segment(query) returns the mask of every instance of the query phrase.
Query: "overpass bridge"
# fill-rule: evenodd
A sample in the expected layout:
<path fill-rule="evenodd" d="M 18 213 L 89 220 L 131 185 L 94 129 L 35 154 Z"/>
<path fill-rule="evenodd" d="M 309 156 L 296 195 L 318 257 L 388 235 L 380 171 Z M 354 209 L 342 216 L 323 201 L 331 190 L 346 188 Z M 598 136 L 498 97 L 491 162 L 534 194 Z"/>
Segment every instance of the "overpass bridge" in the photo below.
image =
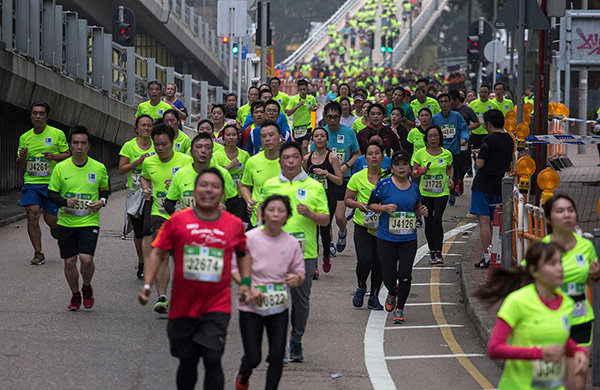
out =
<path fill-rule="evenodd" d="M 147 99 L 146 84 L 148 80 L 157 78 L 179 84 L 179 97 L 191 113 L 184 125 L 193 126 L 198 119 L 207 117 L 208 106 L 215 103 L 222 103 L 226 90 L 220 85 L 210 85 L 208 80 L 216 80 L 217 75 L 200 79 L 189 73 L 176 72 L 174 67 L 161 64 L 153 57 L 141 57 L 133 47 L 123 47 L 113 42 L 111 34 L 107 34 L 102 26 L 91 25 L 77 13 L 66 9 L 52 0 L 3 0 L 2 7 L 0 41 L 0 114 L 3 119 L 0 124 L 0 191 L 16 188 L 22 185 L 22 171 L 14 162 L 19 136 L 30 128 L 28 109 L 32 102 L 39 100 L 47 101 L 51 107 L 49 123 L 67 131 L 73 124 L 87 127 L 93 137 L 94 146 L 91 155 L 110 167 L 118 164 L 118 152 L 122 144 L 135 135 L 133 125 L 137 104 Z M 186 132 L 193 134 L 193 127 L 183 127 Z M 172 23 L 178 22 L 172 17 Z"/>

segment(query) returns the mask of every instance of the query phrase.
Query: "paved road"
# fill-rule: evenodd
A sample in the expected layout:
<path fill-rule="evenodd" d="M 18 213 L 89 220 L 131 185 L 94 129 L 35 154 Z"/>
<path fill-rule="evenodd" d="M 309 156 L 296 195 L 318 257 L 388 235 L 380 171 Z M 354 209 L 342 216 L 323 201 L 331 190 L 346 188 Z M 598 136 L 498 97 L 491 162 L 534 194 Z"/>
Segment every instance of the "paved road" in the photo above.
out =
<path fill-rule="evenodd" d="M 169 355 L 165 329 L 166 320 L 137 303 L 136 295 L 141 284 L 135 277 L 135 260 L 132 239 L 120 240 L 124 195 L 122 191 L 114 194 L 107 208 L 102 210 L 101 235 L 96 255 L 96 274 L 94 280 L 96 303 L 92 310 L 74 313 L 66 310 L 70 294 L 62 272 L 62 262 L 58 256 L 58 248 L 44 228 L 44 250 L 47 260 L 44 266 L 30 267 L 31 248 L 27 238 L 25 220 L 0 228 L 0 291 L 2 298 L 0 302 L 0 389 L 173 389 L 177 361 Z M 414 286 L 405 311 L 406 325 L 394 326 L 388 313 L 352 308 L 351 300 L 355 287 L 355 263 L 353 243 L 333 260 L 333 270 L 314 283 L 309 324 L 304 341 L 305 363 L 287 365 L 280 389 L 470 389 L 495 388 L 501 370 L 484 355 L 485 351 L 468 322 L 461 301 L 458 272 L 463 258 L 470 264 L 470 256 L 463 256 L 470 248 L 468 241 L 473 220 L 466 217 L 468 199 L 458 198 L 457 205 L 446 209 L 444 228 L 460 233 L 450 236 L 444 249 L 449 253 L 445 267 L 432 269 L 423 258 L 413 273 Z M 223 362 L 229 389 L 242 353 L 237 318 L 234 312 Z M 264 386 L 265 365 L 261 364 L 252 377 L 252 390 Z M 425 244 L 424 233 L 419 229 L 419 247 Z M 332 379 L 331 374 L 342 373 L 342 378 Z"/>

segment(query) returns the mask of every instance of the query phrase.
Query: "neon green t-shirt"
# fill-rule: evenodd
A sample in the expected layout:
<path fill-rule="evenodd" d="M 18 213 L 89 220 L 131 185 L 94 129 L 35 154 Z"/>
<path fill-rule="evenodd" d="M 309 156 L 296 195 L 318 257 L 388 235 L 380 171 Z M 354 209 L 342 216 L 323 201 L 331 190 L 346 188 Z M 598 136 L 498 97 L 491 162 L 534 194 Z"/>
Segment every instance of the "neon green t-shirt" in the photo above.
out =
<path fill-rule="evenodd" d="M 407 137 L 408 142 L 412 143 L 413 145 L 413 154 L 417 151 L 421 149 L 425 148 L 424 133 L 423 133 L 419 130 L 420 129 L 416 127 L 412 129 L 411 129 Z"/>
<path fill-rule="evenodd" d="M 19 150 L 24 147 L 28 147 L 26 168 L 24 176 L 24 184 L 46 184 L 50 183 L 51 174 L 57 163 L 56 161 L 49 161 L 44 158 L 42 152 L 50 152 L 54 154 L 64 153 L 69 149 L 64 132 L 51 126 L 46 125 L 45 130 L 36 135 L 33 128 L 21 135 L 17 152 L 17 157 L 19 154 Z"/>
<path fill-rule="evenodd" d="M 174 139 L 173 144 L 173 150 L 177 152 L 187 154 L 191 147 L 191 141 L 190 137 L 181 130 L 179 130 L 179 134 L 178 134 L 177 138 Z"/>
<path fill-rule="evenodd" d="M 279 103 L 282 112 L 286 109 L 289 103 L 290 97 L 289 95 L 283 92 L 279 91 L 277 95 L 272 98 Z"/>
<path fill-rule="evenodd" d="M 241 183 L 252 188 L 252 200 L 261 201 L 261 192 L 263 186 L 267 180 L 278 177 L 280 170 L 279 158 L 272 160 L 267 159 L 264 154 L 264 150 L 251 157 L 246 161 L 246 165 L 244 169 L 244 175 L 242 176 Z M 252 225 L 256 225 L 257 219 L 256 212 L 253 212 L 251 218 Z"/>
<path fill-rule="evenodd" d="M 483 126 L 484 122 L 483 116 L 486 111 L 493 109 L 500 109 L 495 102 L 491 100 L 487 100 L 486 102 L 482 102 L 480 99 L 476 99 L 469 104 L 469 107 L 474 111 L 477 116 L 480 123 L 480 127 L 476 128 L 477 129 L 472 130 L 472 134 L 487 135 L 488 133 Z"/>
<path fill-rule="evenodd" d="M 151 105 L 149 101 L 144 102 L 139 104 L 136 114 L 136 118 L 143 114 L 147 114 L 148 115 L 155 120 L 164 116 L 164 112 L 172 108 L 169 104 L 161 100 L 156 106 Z"/>
<path fill-rule="evenodd" d="M 167 199 L 175 201 L 181 201 L 182 208 L 193 207 L 195 206 L 195 201 L 193 197 L 194 184 L 198 174 L 191 163 L 175 173 L 168 191 Z M 230 174 L 223 168 L 217 165 L 215 165 L 212 159 L 209 166 L 218 169 L 224 180 L 225 188 L 224 186 L 225 197 L 222 201 L 223 204 L 225 199 L 229 199 L 237 196 L 237 192 Z"/>
<path fill-rule="evenodd" d="M 238 152 L 237 158 L 239 162 L 238 166 L 233 167 L 228 171 L 232 178 L 236 189 L 239 189 L 241 185 L 241 181 L 246 164 L 247 161 L 250 157 L 248 153 L 244 150 L 237 148 Z M 212 160 L 219 166 L 224 168 L 230 164 L 231 160 L 227 156 L 227 154 L 224 149 L 222 149 L 214 154 Z"/>
<path fill-rule="evenodd" d="M 550 309 L 541 301 L 534 284 L 531 283 L 508 295 L 504 301 L 498 313 L 498 318 L 505 320 L 512 330 L 507 341 L 507 345 L 525 347 L 544 347 L 551 344 L 565 345 L 570 334 L 573 308 L 574 304 L 573 300 L 559 290 L 555 291 L 563 297 L 561 305 L 557 310 Z M 541 360 L 507 360 L 497 389 L 515 390 L 544 388 L 549 389 L 564 389 L 561 366 L 565 364 L 565 358 L 559 363 L 546 363 Z"/>
<path fill-rule="evenodd" d="M 584 294 L 587 299 L 576 302 L 574 308 L 572 325 L 579 325 L 594 320 L 595 317 L 592 306 L 587 298 L 587 279 L 589 275 L 589 267 L 592 261 L 597 260 L 597 256 L 593 245 L 591 241 L 573 233 L 577 241 L 575 247 L 562 255 L 562 264 L 564 272 L 563 280 L 563 284 L 560 289 L 565 293 L 572 297 L 579 296 Z M 541 240 L 546 243 L 551 242 L 551 236 L 548 235 Z"/>
<path fill-rule="evenodd" d="M 177 171 L 192 163 L 193 159 L 188 155 L 181 153 L 174 153 L 171 159 L 167 162 L 162 162 L 157 155 L 152 156 L 145 159 L 142 165 L 142 177 L 152 182 L 153 200 L 151 215 L 159 216 L 169 220 L 169 215 L 164 208 L 164 203 L 167 197 L 168 191 L 166 180 L 172 180 Z"/>
<path fill-rule="evenodd" d="M 352 175 L 347 185 L 347 188 L 357 193 L 356 200 L 359 202 L 368 203 L 368 201 L 376 184 L 372 184 L 368 179 L 368 169 L 362 169 L 362 170 Z M 354 212 L 354 218 L 353 216 L 354 223 L 361 226 L 365 226 L 363 217 L 364 213 L 357 208 Z M 376 217 L 378 222 L 378 215 L 377 217 Z"/>
<path fill-rule="evenodd" d="M 80 198 L 77 204 L 74 208 L 64 207 L 60 208 L 58 224 L 62 226 L 74 228 L 77 227 L 100 226 L 99 216 L 99 212 L 93 212 L 88 209 L 88 204 L 99 200 L 99 190 L 109 190 L 109 184 L 107 170 L 103 164 L 89 157 L 84 166 L 80 167 L 76 166 L 70 158 L 58 163 L 53 171 L 50 179 L 49 190 L 57 192 L 64 198 Z"/>
<path fill-rule="evenodd" d="M 304 99 L 305 103 L 296 110 L 293 115 L 293 127 L 306 126 L 311 127 L 311 109 L 317 106 L 315 97 L 311 95 L 307 95 L 306 99 Z M 300 100 L 300 95 L 296 95 L 290 98 L 286 109 L 289 110 L 295 108 L 298 104 Z"/>
<path fill-rule="evenodd" d="M 247 116 L 251 113 L 251 107 L 249 103 L 247 103 L 239 108 L 237 112 L 237 117 L 236 119 L 238 124 L 243 125 L 245 121 Z"/>
<path fill-rule="evenodd" d="M 351 106 L 354 105 L 354 100 L 353 98 L 348 96 L 349 101 Z M 339 103 L 341 98 L 341 97 L 342 96 L 339 96 L 337 97 L 332 101 L 337 102 Z"/>
<path fill-rule="evenodd" d="M 427 152 L 427 148 L 425 147 L 413 153 L 411 164 L 418 163 L 422 168 L 429 164 L 429 168 L 426 174 L 422 175 L 419 186 L 420 192 L 422 196 L 433 197 L 440 197 L 449 195 L 448 178 L 446 171 L 448 166 L 452 166 L 453 158 L 451 152 L 443 148 L 441 154 L 434 156 Z"/>
<path fill-rule="evenodd" d="M 505 116 L 508 111 L 514 110 L 513 109 L 514 105 L 512 101 L 508 99 L 504 98 L 502 102 L 500 102 L 496 99 L 492 99 L 492 100 L 496 105 L 500 111 L 502 111 Z"/>
<path fill-rule="evenodd" d="M 362 122 L 362 117 L 360 117 L 356 119 L 353 124 L 352 129 L 357 133 L 361 130 L 365 128 L 368 125 L 364 125 Z"/>
<path fill-rule="evenodd" d="M 283 195 L 289 197 L 291 206 L 293 212 L 283 227 L 283 230 L 295 236 L 303 249 L 305 259 L 310 259 L 318 257 L 318 248 L 316 232 L 317 224 L 297 212 L 297 206 L 301 203 L 305 205 L 312 211 L 329 215 L 329 210 L 327 197 L 323 185 L 314 179 L 307 177 L 303 180 L 299 180 L 291 182 L 281 182 L 279 177 L 273 177 L 265 182 L 261 194 L 261 200 L 265 199 L 269 196 L 275 194 Z"/>
<path fill-rule="evenodd" d="M 146 150 L 141 149 L 137 142 L 138 137 L 126 142 L 120 150 L 119 155 L 124 157 L 129 158 L 130 162 L 134 161 L 144 154 L 149 153 L 151 156 L 155 154 L 155 150 L 152 143 L 150 148 Z M 127 187 L 133 190 L 138 190 L 141 188 L 142 164 L 139 164 L 132 170 L 127 173 Z"/>
<path fill-rule="evenodd" d="M 437 101 L 431 97 L 427 97 L 425 103 L 420 103 L 417 98 L 410 102 L 410 105 L 412 109 L 414 116 L 418 116 L 419 112 L 422 108 L 429 108 L 433 115 L 442 111 Z"/>

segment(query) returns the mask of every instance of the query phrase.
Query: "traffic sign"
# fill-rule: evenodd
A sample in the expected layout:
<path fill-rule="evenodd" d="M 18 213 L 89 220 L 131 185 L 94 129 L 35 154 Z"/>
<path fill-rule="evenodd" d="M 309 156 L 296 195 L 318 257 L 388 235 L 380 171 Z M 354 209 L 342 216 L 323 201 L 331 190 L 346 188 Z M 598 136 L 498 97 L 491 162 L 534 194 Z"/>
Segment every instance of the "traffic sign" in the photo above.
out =
<path fill-rule="evenodd" d="M 521 0 L 526 2 L 525 25 L 525 29 L 534 30 L 548 30 L 550 26 L 548 19 L 538 3 L 537 0 Z M 519 16 L 519 0 L 509 0 L 500 12 L 494 26 L 499 29 L 516 30 L 518 29 Z"/>
<path fill-rule="evenodd" d="M 218 4 L 217 36 L 222 36 L 239 37 L 246 35 L 247 2 L 243 0 L 220 0 Z M 230 22 L 232 17 L 231 12 L 233 12 L 233 26 Z"/>
<path fill-rule="evenodd" d="M 502 43 L 497 40 L 495 40 L 487 43 L 484 49 L 484 57 L 490 62 L 494 62 L 494 57 L 496 62 L 499 62 L 506 56 L 507 52 L 506 47 Z M 494 50 L 495 52 L 495 57 L 494 56 Z"/>

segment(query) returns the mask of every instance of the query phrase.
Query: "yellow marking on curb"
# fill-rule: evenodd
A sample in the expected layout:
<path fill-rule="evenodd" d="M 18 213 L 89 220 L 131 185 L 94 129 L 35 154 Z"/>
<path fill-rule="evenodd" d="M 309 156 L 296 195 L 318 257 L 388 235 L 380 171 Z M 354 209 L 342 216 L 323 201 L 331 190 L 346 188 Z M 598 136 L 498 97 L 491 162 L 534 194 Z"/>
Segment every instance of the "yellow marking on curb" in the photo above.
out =
<path fill-rule="evenodd" d="M 496 389 L 473 364 L 468 357 L 456 357 L 458 361 L 483 389 Z M 447 327 L 441 327 L 440 330 L 444 339 L 448 345 L 453 354 L 458 355 L 464 355 L 464 351 L 456 340 L 451 328 Z M 448 323 L 443 313 L 442 305 L 432 305 L 432 311 L 435 319 L 438 325 L 447 325 Z M 431 302 L 441 302 L 439 285 L 433 284 L 430 287 L 430 294 Z M 440 283 L 440 269 L 434 267 L 431 271 L 430 283 L 434 283 Z M 443 253 L 445 254 L 448 252 L 456 236 L 455 236 L 444 242 Z M 457 227 L 467 223 L 465 222 L 460 222 Z"/>

